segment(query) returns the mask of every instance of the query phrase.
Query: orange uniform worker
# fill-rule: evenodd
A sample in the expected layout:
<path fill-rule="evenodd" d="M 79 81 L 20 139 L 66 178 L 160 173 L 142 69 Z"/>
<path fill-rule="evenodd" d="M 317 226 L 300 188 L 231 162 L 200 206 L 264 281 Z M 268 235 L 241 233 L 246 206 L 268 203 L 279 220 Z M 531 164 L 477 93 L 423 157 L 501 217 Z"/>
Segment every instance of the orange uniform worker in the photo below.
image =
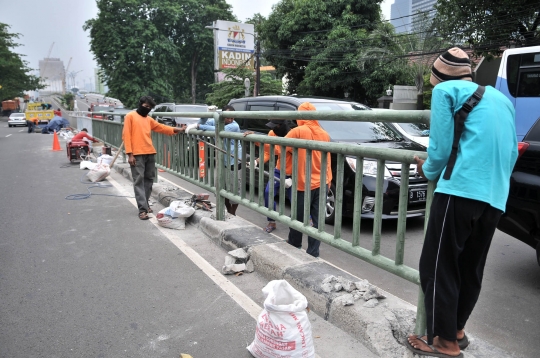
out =
<path fill-rule="evenodd" d="M 310 184 L 310 206 L 309 211 L 315 228 L 318 228 L 319 200 L 320 195 L 327 196 L 327 189 L 322 193 L 320 189 L 321 185 L 321 165 L 322 153 L 319 151 L 312 151 L 311 170 L 311 177 L 307 179 L 305 174 L 306 166 L 306 149 L 298 149 L 298 168 L 297 207 L 296 220 L 300 221 L 304 221 L 304 198 L 308 180 Z M 330 142 L 330 136 L 320 125 L 317 120 L 304 120 L 297 120 L 298 127 L 291 129 L 285 138 L 292 138 L 317 141 Z M 288 237 L 288 243 L 298 248 L 302 248 L 302 233 L 291 228 Z M 320 241 L 308 236 L 308 247 L 306 252 L 315 257 L 319 257 L 319 251 Z M 330 185 L 332 178 L 330 153 L 327 153 L 326 184 Z M 317 109 L 310 102 L 303 102 L 298 109 L 300 111 L 313 111 Z M 287 152 L 292 153 L 293 147 L 286 147 Z M 292 163 L 292 156 L 287 156 L 287 161 Z"/>
<path fill-rule="evenodd" d="M 151 133 L 153 131 L 169 135 L 173 135 L 180 132 L 180 128 L 169 127 L 159 123 L 147 115 L 156 104 L 152 98 L 148 96 L 144 96 L 139 99 L 139 105 L 136 111 L 129 112 L 125 118 L 122 138 L 123 138 L 125 149 L 131 169 L 134 185 L 134 191 L 139 213 L 139 219 L 144 220 L 149 219 L 148 213 L 152 212 L 148 202 L 152 191 L 152 187 L 155 176 L 155 157 L 156 151 L 152 144 Z"/>
<path fill-rule="evenodd" d="M 33 117 L 26 121 L 27 122 L 28 132 L 26 133 L 30 133 L 34 132 L 35 127 L 38 123 L 39 125 L 39 120 L 37 117 Z"/>

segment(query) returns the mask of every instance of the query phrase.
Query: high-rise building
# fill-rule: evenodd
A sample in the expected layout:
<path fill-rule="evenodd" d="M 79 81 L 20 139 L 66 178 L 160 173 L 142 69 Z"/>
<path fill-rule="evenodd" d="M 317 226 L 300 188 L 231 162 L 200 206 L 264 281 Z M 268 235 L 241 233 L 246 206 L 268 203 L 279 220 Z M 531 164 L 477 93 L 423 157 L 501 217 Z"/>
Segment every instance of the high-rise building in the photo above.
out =
<path fill-rule="evenodd" d="M 106 94 L 105 85 L 102 78 L 99 74 L 99 69 L 97 68 L 94 69 L 94 74 L 95 92 L 102 94 Z"/>
<path fill-rule="evenodd" d="M 394 2 L 391 6 L 391 23 L 395 28 L 396 33 L 409 32 L 414 30 L 418 26 L 419 13 L 426 14 L 428 19 L 432 19 L 435 15 L 434 6 L 438 0 L 394 0 Z"/>
<path fill-rule="evenodd" d="M 411 4 L 411 0 L 395 0 L 393 4 L 391 4 L 391 18 L 390 22 L 395 28 L 396 33 L 409 32 L 411 28 L 411 16 L 412 11 Z"/>
<path fill-rule="evenodd" d="M 45 58 L 39 61 L 39 73 L 43 83 L 46 87 L 41 91 L 52 92 L 62 92 L 63 88 L 62 85 L 63 80 L 65 77 L 65 70 L 63 62 L 58 58 Z"/>

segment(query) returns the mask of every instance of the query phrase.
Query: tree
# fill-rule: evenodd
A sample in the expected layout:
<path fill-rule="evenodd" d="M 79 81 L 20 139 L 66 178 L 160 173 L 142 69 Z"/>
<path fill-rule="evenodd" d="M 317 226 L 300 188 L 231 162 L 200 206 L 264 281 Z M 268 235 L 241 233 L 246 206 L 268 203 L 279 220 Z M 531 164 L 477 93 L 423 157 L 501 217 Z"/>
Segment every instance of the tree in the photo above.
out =
<path fill-rule="evenodd" d="M 11 50 L 19 45 L 14 41 L 21 35 L 14 33 L 8 33 L 10 26 L 0 22 L 0 100 L 12 99 L 23 95 L 23 91 L 40 89 L 44 87 L 39 82 L 39 77 L 29 74 L 31 70 L 27 66 L 29 62 L 22 60 L 22 55 L 15 53 Z"/>
<path fill-rule="evenodd" d="M 266 59 L 276 68 L 278 75 L 287 77 L 287 92 L 292 93 L 338 97 L 343 97 L 345 92 L 351 93 L 350 98 L 373 105 L 387 85 L 401 81 L 402 75 L 401 66 L 395 66 L 393 61 L 386 60 L 381 63 L 366 55 L 366 47 L 381 47 L 373 42 L 368 36 L 381 24 L 380 6 L 381 0 L 344 0 L 338 1 L 316 0 L 283 0 L 274 7 L 268 19 L 261 25 L 261 36 Z"/>
<path fill-rule="evenodd" d="M 440 34 L 449 38 L 455 43 L 466 43 L 473 47 L 476 53 L 480 55 L 497 55 L 501 53 L 504 46 L 516 45 L 521 46 L 532 46 L 540 43 L 540 34 L 539 30 L 540 20 L 540 3 L 535 0 L 500 0 L 496 1 L 486 0 L 471 1 L 467 0 L 448 0 L 444 1 L 438 0 L 436 7 L 437 13 L 435 22 Z"/>
<path fill-rule="evenodd" d="M 253 93 L 255 81 L 253 71 L 244 67 L 240 67 L 236 69 L 224 69 L 225 77 L 223 81 L 210 85 L 212 92 L 206 95 L 207 101 L 211 104 L 221 107 L 227 104 L 232 98 L 242 98 L 245 94 L 244 79 L 247 78 L 250 80 L 250 93 Z M 260 95 L 281 95 L 283 92 L 283 85 L 281 80 L 277 79 L 273 79 L 271 74 L 266 72 L 261 72 L 261 84 Z"/>
<path fill-rule="evenodd" d="M 213 70 L 213 47 L 212 32 L 203 28 L 218 19 L 234 19 L 229 6 L 224 0 L 144 0 L 97 0 L 98 16 L 87 21 L 83 28 L 90 31 L 91 49 L 100 67 L 100 71 L 109 87 L 111 94 L 131 106 L 135 105 L 139 96 L 149 94 L 158 97 L 188 100 L 194 103 L 199 95 L 208 91 L 208 85 L 214 81 Z"/>

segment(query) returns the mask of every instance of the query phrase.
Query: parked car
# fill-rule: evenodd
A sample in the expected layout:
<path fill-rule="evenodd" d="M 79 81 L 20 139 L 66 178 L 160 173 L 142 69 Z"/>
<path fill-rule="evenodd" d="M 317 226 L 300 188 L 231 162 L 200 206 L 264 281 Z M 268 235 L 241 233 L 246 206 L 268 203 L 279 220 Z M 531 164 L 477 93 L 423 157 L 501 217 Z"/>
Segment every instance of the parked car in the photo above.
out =
<path fill-rule="evenodd" d="M 401 134 L 406 138 L 423 146 L 427 148 L 429 145 L 429 126 L 425 124 L 421 123 L 392 123 Z"/>
<path fill-rule="evenodd" d="M 164 103 L 156 106 L 153 112 L 208 112 L 208 106 L 205 104 L 182 104 Z M 160 123 L 171 126 L 175 126 L 183 124 L 187 125 L 198 122 L 199 118 L 176 117 L 168 116 L 153 116 L 151 113 L 150 115 Z"/>
<path fill-rule="evenodd" d="M 506 211 L 501 218 L 498 225 L 498 229 L 514 237 L 536 249 L 537 262 L 540 266 L 540 120 L 537 120 L 533 126 L 518 145 L 519 156 L 515 165 L 510 182 L 510 190 L 506 207 Z"/>
<path fill-rule="evenodd" d="M 23 126 L 27 126 L 26 118 L 24 113 L 11 113 L 8 120 L 8 127 Z"/>
<path fill-rule="evenodd" d="M 425 151 L 425 147 L 406 139 L 393 126 L 382 123 L 338 121 L 320 121 L 320 125 L 329 133 L 332 142 L 348 143 L 378 148 L 389 148 L 421 151 Z M 339 100 L 290 96 L 263 96 L 250 98 L 234 99 L 229 102 L 237 111 L 295 111 L 302 102 L 310 101 L 318 110 L 341 110 L 345 111 L 362 110 L 371 110 L 370 108 L 359 103 Z M 401 163 L 391 162 L 386 162 L 385 177 L 384 181 L 385 193 L 383 200 L 383 219 L 397 218 L 401 172 Z M 427 180 L 418 175 L 415 164 L 411 164 L 409 172 L 409 199 L 407 217 L 422 216 L 425 212 L 425 203 L 427 195 Z M 362 218 L 374 218 L 375 192 L 376 184 L 377 160 L 364 159 L 362 199 Z M 353 217 L 356 162 L 354 157 L 346 157 L 345 163 L 343 210 L 343 216 Z M 335 216 L 335 181 L 337 177 L 337 155 L 331 154 L 333 179 L 327 195 L 326 216 L 326 223 L 333 223 Z M 262 119 L 236 119 L 242 130 L 248 130 L 263 133 L 269 133 L 269 128 L 265 124 L 269 121 Z M 296 123 L 290 123 L 293 127 Z"/>

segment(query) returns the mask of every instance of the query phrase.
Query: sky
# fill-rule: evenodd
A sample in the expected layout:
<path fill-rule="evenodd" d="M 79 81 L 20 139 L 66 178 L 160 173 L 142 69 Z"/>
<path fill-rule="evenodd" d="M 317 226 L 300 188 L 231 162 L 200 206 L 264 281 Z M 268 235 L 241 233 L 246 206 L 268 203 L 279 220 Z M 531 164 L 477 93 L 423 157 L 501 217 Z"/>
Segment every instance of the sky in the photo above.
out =
<path fill-rule="evenodd" d="M 14 50 L 18 53 L 26 56 L 22 58 L 29 62 L 29 68 L 38 69 L 39 61 L 47 56 L 52 45 L 51 58 L 60 58 L 67 67 L 70 57 L 72 60 L 68 72 L 77 72 L 76 79 L 78 86 L 82 87 L 87 83 L 94 81 L 94 70 L 97 66 L 89 49 L 89 34 L 82 29 L 85 21 L 98 15 L 95 0 L 26 0 L 22 2 L 13 1 L 4 3 L 0 12 L 0 22 L 10 25 L 9 32 L 21 34 L 17 42 L 22 45 Z M 232 5 L 233 12 L 241 22 L 257 13 L 267 16 L 271 13 L 272 6 L 280 0 L 225 0 Z M 390 19 L 390 5 L 395 0 L 384 0 L 381 6 L 384 18 Z"/>

